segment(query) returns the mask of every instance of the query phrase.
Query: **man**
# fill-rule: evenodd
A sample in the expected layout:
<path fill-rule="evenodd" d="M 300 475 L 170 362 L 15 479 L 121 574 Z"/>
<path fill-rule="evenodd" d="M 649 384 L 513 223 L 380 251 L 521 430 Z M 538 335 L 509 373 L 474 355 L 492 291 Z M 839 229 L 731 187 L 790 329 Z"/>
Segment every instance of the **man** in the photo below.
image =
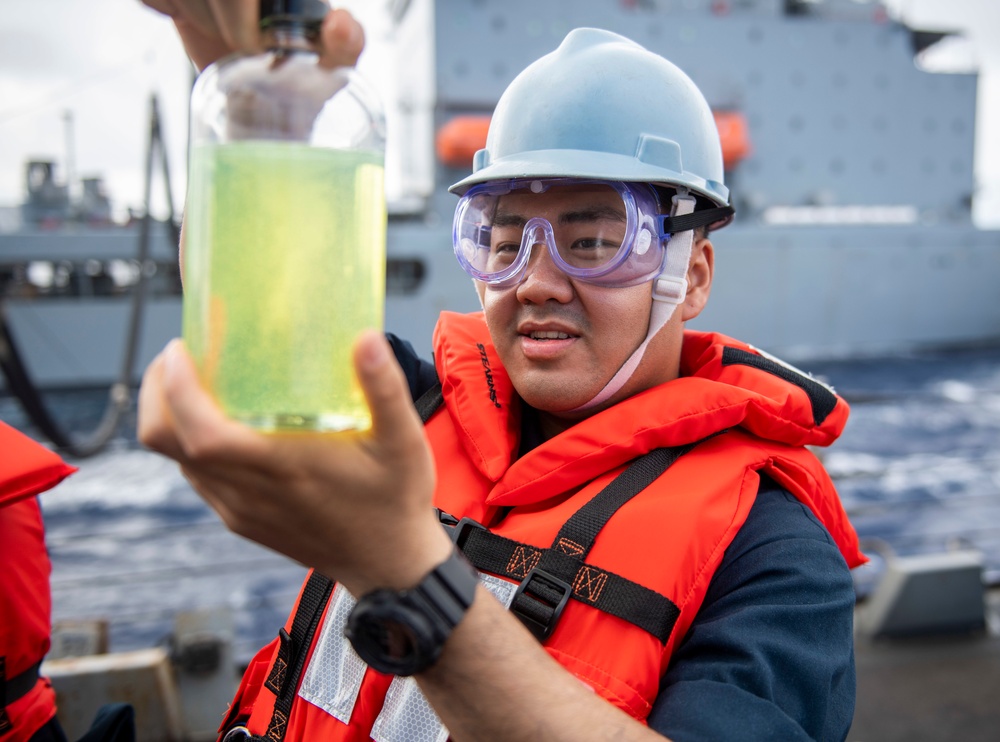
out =
<path fill-rule="evenodd" d="M 285 629 L 252 662 L 221 730 L 226 739 L 678 739 L 843 739 L 853 714 L 852 588 L 848 568 L 864 560 L 828 477 L 805 446 L 832 443 L 846 422 L 847 406 L 824 386 L 728 337 L 683 331 L 709 300 L 715 252 L 707 233 L 732 217 L 711 111 L 691 81 L 671 63 L 612 33 L 580 28 L 514 80 L 496 108 L 486 149 L 477 154 L 474 173 L 456 185 L 455 252 L 475 282 L 484 313 L 442 316 L 435 335 L 434 367 L 418 360 L 406 344 L 368 332 L 357 339 L 355 367 L 373 413 L 372 434 L 352 439 L 265 437 L 225 418 L 199 385 L 184 347 L 174 341 L 148 369 L 140 399 L 140 437 L 147 445 L 178 460 L 191 482 L 233 530 L 315 568 Z M 328 49 L 359 51 L 357 25 L 341 14 L 323 26 Z M 190 32 L 191 5 L 171 8 L 192 56 L 225 20 L 218 15 L 196 39 Z"/>

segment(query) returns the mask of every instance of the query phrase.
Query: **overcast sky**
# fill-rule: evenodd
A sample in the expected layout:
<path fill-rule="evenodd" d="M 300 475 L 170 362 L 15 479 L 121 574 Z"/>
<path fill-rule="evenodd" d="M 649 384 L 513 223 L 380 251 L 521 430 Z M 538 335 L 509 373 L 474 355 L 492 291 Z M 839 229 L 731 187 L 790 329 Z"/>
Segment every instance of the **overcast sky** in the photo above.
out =
<path fill-rule="evenodd" d="M 141 205 L 143 166 L 147 138 L 149 96 L 159 95 L 178 204 L 183 190 L 187 103 L 191 72 L 169 21 L 142 6 L 139 0 L 6 0 L 0 28 L 0 205 L 13 205 L 23 200 L 24 161 L 34 157 L 57 159 L 64 168 L 71 139 L 76 177 L 101 174 L 119 211 Z M 886 0 L 892 14 L 919 28 L 964 29 L 968 42 L 965 49 L 943 50 L 939 64 L 974 63 L 980 68 L 976 171 L 980 189 L 974 217 L 981 226 L 1000 226 L 1000 137 L 990 133 L 1000 131 L 1000 2 L 996 0 Z M 355 0 L 346 3 L 365 24 L 371 44 L 360 62 L 361 70 L 377 82 L 386 77 L 391 51 L 386 44 L 387 26 L 381 15 L 386 0 Z M 72 113 L 72 137 L 67 137 L 66 112 Z"/>

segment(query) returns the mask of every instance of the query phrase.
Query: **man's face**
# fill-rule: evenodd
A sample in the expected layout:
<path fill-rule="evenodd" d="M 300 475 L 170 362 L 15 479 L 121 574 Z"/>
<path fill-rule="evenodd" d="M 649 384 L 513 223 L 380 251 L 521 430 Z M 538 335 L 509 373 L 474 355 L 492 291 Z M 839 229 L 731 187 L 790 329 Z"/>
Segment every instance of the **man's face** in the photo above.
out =
<path fill-rule="evenodd" d="M 650 283 L 624 288 L 602 287 L 572 279 L 555 266 L 544 244 L 537 244 L 533 248 L 525 279 L 516 286 L 501 289 L 477 283 L 490 332 L 502 362 L 520 396 L 534 408 L 571 420 L 585 415 L 566 413 L 592 400 L 644 340 L 648 327 L 652 300 Z M 581 231 L 580 221 L 589 213 L 614 221 L 612 208 L 621 211 L 621 228 L 624 232 L 625 210 L 617 194 L 581 186 L 548 190 L 543 194 L 517 193 L 502 197 L 497 209 L 501 224 L 518 225 L 533 217 L 544 217 L 552 226 L 561 249 Z M 681 319 L 675 315 L 650 346 L 637 374 L 609 403 L 676 376 L 680 344 Z M 495 226 L 493 241 L 519 242 L 517 234 L 507 236 Z M 674 336 L 674 342 L 665 342 L 661 337 Z"/>

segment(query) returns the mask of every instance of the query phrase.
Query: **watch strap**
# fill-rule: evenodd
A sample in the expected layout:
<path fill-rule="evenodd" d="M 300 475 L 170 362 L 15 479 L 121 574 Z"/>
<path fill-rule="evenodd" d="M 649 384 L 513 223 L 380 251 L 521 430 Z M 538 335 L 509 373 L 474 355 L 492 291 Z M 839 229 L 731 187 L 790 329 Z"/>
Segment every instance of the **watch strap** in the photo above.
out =
<path fill-rule="evenodd" d="M 435 568 L 415 587 L 402 593 L 402 599 L 425 614 L 433 622 L 435 627 L 446 638 L 462 619 L 473 601 L 478 580 L 478 575 L 475 569 L 458 549 L 453 549 L 449 557 Z"/>

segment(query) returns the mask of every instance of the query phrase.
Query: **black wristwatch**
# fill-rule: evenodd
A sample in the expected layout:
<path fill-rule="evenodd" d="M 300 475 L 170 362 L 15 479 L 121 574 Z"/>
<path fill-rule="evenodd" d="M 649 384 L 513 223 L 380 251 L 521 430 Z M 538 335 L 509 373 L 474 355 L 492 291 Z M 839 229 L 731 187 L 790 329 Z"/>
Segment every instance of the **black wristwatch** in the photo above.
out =
<path fill-rule="evenodd" d="M 345 634 L 362 660 L 380 672 L 402 676 L 409 676 L 427 669 L 437 661 L 451 632 L 464 616 L 473 600 L 478 580 L 476 571 L 456 548 L 446 561 L 436 567 L 414 588 L 397 592 L 389 589 L 376 590 L 361 597 L 349 616 Z"/>

